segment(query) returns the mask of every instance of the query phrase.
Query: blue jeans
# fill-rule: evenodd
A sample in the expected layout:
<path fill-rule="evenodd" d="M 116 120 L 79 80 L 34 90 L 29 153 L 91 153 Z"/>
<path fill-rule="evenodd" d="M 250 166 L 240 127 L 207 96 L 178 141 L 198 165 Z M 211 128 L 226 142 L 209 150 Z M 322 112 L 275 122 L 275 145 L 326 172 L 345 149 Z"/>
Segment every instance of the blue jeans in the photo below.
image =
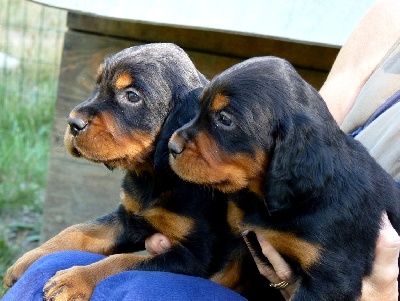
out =
<path fill-rule="evenodd" d="M 189 300 L 196 301 L 212 300 L 219 301 L 246 301 L 243 297 L 233 291 L 208 280 L 202 278 L 164 272 L 134 271 L 126 271 L 105 279 L 98 283 L 93 293 L 91 300 L 96 301 L 104 300 L 133 301 L 143 301 L 147 300 L 156 301 L 179 301 Z M 45 284 L 57 271 L 77 265 L 87 265 L 99 261 L 105 257 L 102 255 L 77 251 L 63 251 L 45 256 L 34 263 L 14 286 L 10 288 L 1 301 L 43 301 L 43 294 L 42 289 Z"/>

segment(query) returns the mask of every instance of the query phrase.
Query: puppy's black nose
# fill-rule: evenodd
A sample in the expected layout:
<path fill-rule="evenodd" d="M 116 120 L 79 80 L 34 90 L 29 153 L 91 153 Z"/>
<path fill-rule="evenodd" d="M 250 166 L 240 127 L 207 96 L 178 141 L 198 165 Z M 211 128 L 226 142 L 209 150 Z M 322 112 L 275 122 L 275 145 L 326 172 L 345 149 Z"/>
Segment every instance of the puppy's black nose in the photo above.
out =
<path fill-rule="evenodd" d="M 87 122 L 79 118 L 68 118 L 68 120 L 67 121 L 70 127 L 70 131 L 72 135 L 76 136 L 87 126 Z"/>
<path fill-rule="evenodd" d="M 184 148 L 179 144 L 172 140 L 168 143 L 169 152 L 174 158 L 182 152 Z"/>

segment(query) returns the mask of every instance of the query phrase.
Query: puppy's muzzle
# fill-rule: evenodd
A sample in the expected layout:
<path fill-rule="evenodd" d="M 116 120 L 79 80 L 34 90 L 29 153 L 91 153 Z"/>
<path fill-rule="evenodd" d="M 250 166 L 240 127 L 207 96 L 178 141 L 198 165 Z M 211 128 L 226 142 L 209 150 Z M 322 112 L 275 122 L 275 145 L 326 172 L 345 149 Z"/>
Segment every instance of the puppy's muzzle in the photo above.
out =
<path fill-rule="evenodd" d="M 79 118 L 68 118 L 67 122 L 68 122 L 70 129 L 71 134 L 74 136 L 76 136 L 83 131 L 86 127 L 88 123 L 83 120 Z"/>
<path fill-rule="evenodd" d="M 172 155 L 174 159 L 180 154 L 183 152 L 184 148 L 183 146 L 175 141 L 171 140 L 170 142 L 169 140 L 168 146 L 170 154 Z"/>

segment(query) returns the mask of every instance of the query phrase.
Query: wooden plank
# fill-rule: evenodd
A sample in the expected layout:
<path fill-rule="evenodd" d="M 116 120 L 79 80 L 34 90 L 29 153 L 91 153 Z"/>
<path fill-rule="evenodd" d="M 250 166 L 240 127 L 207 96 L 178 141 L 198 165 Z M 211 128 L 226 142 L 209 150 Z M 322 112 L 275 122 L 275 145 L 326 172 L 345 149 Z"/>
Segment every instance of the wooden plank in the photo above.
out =
<path fill-rule="evenodd" d="M 211 79 L 215 75 L 232 66 L 233 65 L 242 61 L 247 58 L 238 58 L 228 57 L 220 55 L 216 55 L 192 51 L 185 49 L 191 59 L 194 63 L 198 70 L 200 70 L 207 78 Z M 328 72 L 323 71 L 303 68 L 296 66 L 296 69 L 303 78 L 317 89 L 321 87 L 325 80 Z"/>
<path fill-rule="evenodd" d="M 281 57 L 286 59 L 299 68 L 318 70 L 328 72 L 333 64 L 340 47 L 330 45 L 314 44 L 288 40 L 265 36 L 231 32 L 174 26 L 169 26 L 103 18 L 75 13 L 69 13 L 67 23 L 69 28 L 80 31 L 90 32 L 96 34 L 125 38 L 146 42 L 172 42 L 188 50 L 190 50 L 235 57 L 241 59 L 256 56 L 273 55 Z"/>
<path fill-rule="evenodd" d="M 97 1 L 95 5 L 93 1 L 38 0 L 29 0 L 39 3 L 83 14 L 94 15 L 100 17 L 122 20 L 134 20 L 149 24 L 163 24 L 169 26 L 177 26 L 189 28 L 200 28 L 210 31 L 227 31 L 243 33 L 249 33 L 256 35 L 280 37 L 304 41 L 317 42 L 332 45 L 343 45 L 359 21 L 376 0 L 351 1 L 343 0 L 308 1 L 289 0 L 271 1 L 256 0 L 238 1 L 221 0 L 217 1 L 209 0 L 196 1 L 188 0 L 161 1 L 157 0 L 136 1 L 114 0 Z"/>

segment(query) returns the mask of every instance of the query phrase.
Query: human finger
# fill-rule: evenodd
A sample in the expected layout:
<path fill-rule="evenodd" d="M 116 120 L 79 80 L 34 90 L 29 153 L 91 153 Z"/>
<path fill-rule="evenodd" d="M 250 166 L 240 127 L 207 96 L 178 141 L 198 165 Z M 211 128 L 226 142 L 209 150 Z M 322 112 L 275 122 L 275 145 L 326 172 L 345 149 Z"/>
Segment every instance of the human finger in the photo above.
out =
<path fill-rule="evenodd" d="M 289 265 L 283 258 L 275 248 L 270 243 L 267 238 L 260 233 L 255 233 L 262 250 L 262 253 L 267 257 L 273 268 L 278 277 L 282 280 L 287 281 L 292 281 L 292 271 Z"/>
<path fill-rule="evenodd" d="M 254 259 L 260 274 L 267 278 L 271 282 L 269 286 L 279 289 L 286 300 L 289 300 L 293 295 L 298 287 L 298 283 L 293 281 L 291 278 L 292 273 L 289 266 L 285 261 L 273 247 L 268 241 L 268 240 L 260 235 L 256 236 L 253 232 L 245 231 L 242 233 L 245 241 Z M 259 244 L 261 248 L 262 254 L 257 253 L 254 248 L 254 243 L 252 233 L 254 236 L 254 240 L 257 239 Z M 274 266 L 280 269 L 280 274 L 284 277 L 282 278 L 274 271 Z M 267 258 L 270 264 L 266 263 L 265 258 L 261 258 L 263 255 Z"/>

